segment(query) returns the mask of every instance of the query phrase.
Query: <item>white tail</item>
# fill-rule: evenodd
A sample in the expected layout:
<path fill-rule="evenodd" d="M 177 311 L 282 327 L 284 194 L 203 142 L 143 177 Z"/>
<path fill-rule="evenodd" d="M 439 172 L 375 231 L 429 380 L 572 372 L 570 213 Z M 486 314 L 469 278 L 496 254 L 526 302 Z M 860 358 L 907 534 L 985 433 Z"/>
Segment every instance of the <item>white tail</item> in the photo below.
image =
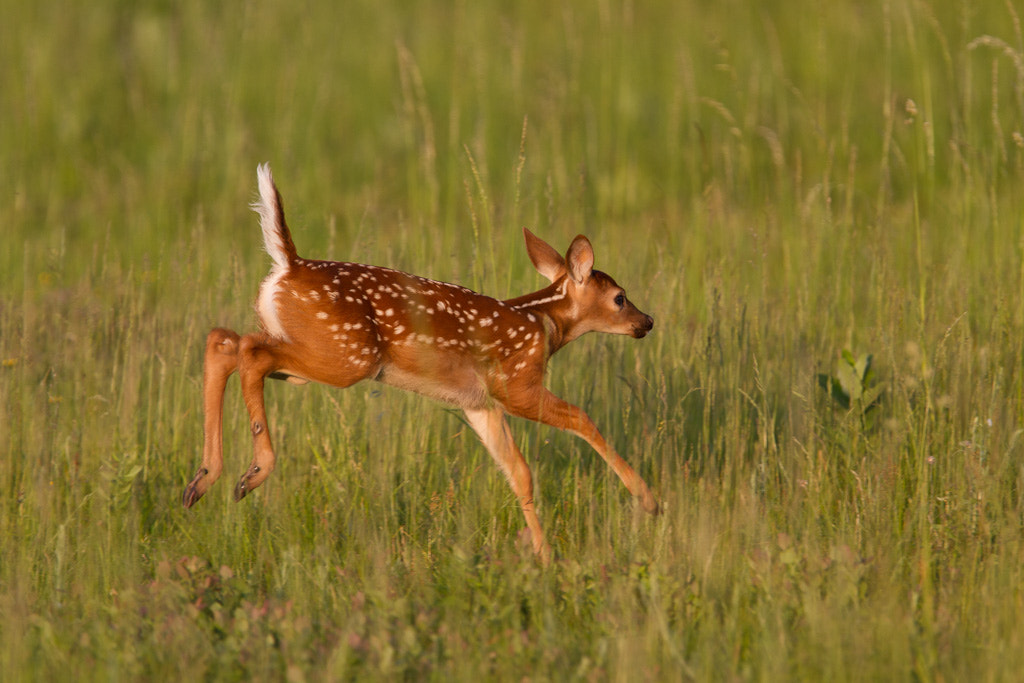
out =
<path fill-rule="evenodd" d="M 260 165 L 257 170 L 260 201 L 253 204 L 251 208 L 259 214 L 266 252 L 273 258 L 275 269 L 287 269 L 291 262 L 297 255 L 284 219 L 284 215 L 280 197 L 275 186 L 269 165 Z"/>
<path fill-rule="evenodd" d="M 610 276 L 593 269 L 594 257 L 590 242 L 583 235 L 575 237 L 565 257 L 524 228 L 527 251 L 537 270 L 551 282 L 542 290 L 502 302 L 461 287 L 381 267 L 343 262 L 302 260 L 296 253 L 269 167 L 258 168 L 260 201 L 253 207 L 260 215 L 265 244 L 275 263 L 261 286 L 256 308 L 264 331 L 242 336 L 220 327 L 208 333 L 204 365 L 204 449 L 201 467 L 184 491 L 183 504 L 190 508 L 220 476 L 222 469 L 222 406 L 227 377 L 238 370 L 254 443 L 254 459 L 235 487 L 236 501 L 264 482 L 276 465 L 264 407 L 263 384 L 267 376 L 300 384 L 313 381 L 343 388 L 368 378 L 406 389 L 458 406 L 506 476 L 520 502 L 536 551 L 546 559 L 549 553 L 535 509 L 530 469 L 514 442 L 505 417 L 506 413 L 551 425 L 581 436 L 601 455 L 648 512 L 656 513 L 659 506 L 644 481 L 610 446 L 584 411 L 547 392 L 542 381 L 548 357 L 574 339 L 591 330 L 643 338 L 653 327 L 653 319 L 636 308 Z"/>

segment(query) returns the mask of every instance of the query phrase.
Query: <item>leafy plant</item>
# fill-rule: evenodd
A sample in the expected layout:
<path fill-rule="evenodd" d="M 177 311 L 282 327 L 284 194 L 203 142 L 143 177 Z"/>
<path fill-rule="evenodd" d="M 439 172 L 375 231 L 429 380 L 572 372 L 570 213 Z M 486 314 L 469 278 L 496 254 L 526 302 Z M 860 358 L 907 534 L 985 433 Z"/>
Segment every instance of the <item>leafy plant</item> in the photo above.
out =
<path fill-rule="evenodd" d="M 833 374 L 819 373 L 818 378 L 819 385 L 826 390 L 835 402 L 845 410 L 854 411 L 859 417 L 865 417 L 877 406 L 886 387 L 886 382 L 875 382 L 875 373 L 872 367 L 872 354 L 863 354 L 856 358 L 849 350 L 844 349 L 836 362 Z"/>

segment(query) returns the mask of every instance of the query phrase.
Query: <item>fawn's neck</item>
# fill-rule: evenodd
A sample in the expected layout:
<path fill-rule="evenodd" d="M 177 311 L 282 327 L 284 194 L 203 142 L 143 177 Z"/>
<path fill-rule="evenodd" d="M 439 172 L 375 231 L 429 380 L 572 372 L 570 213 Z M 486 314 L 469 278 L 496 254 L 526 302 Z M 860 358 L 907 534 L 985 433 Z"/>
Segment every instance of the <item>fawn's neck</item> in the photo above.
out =
<path fill-rule="evenodd" d="M 573 312 L 575 307 L 568 294 L 569 278 L 563 278 L 540 290 L 504 301 L 504 303 L 514 309 L 540 315 L 543 322 L 547 339 L 547 353 L 549 357 L 579 335 L 573 334 L 574 321 Z"/>

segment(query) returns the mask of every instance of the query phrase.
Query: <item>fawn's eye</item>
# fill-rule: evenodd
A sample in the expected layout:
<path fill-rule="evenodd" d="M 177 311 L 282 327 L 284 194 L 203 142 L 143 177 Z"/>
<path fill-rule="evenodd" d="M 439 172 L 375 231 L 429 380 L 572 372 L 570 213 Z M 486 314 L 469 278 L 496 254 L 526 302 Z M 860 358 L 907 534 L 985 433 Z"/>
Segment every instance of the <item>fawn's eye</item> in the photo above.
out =
<path fill-rule="evenodd" d="M 614 300 L 615 304 L 620 307 L 624 306 L 626 299 L 625 295 L 623 293 L 619 293 Z"/>

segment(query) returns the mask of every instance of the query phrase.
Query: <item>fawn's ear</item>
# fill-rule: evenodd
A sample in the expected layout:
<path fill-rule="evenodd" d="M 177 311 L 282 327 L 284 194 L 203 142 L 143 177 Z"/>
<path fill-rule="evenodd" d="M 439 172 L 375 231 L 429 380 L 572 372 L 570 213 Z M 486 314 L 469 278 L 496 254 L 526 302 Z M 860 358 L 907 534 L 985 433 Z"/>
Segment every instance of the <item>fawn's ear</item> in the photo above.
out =
<path fill-rule="evenodd" d="M 566 271 L 565 262 L 555 249 L 524 227 L 523 231 L 528 254 L 537 271 L 551 282 L 558 280 Z"/>
<path fill-rule="evenodd" d="M 569 247 L 565 260 L 570 277 L 578 284 L 582 284 L 590 277 L 594 263 L 594 255 L 592 245 L 584 235 L 577 235 Z"/>

